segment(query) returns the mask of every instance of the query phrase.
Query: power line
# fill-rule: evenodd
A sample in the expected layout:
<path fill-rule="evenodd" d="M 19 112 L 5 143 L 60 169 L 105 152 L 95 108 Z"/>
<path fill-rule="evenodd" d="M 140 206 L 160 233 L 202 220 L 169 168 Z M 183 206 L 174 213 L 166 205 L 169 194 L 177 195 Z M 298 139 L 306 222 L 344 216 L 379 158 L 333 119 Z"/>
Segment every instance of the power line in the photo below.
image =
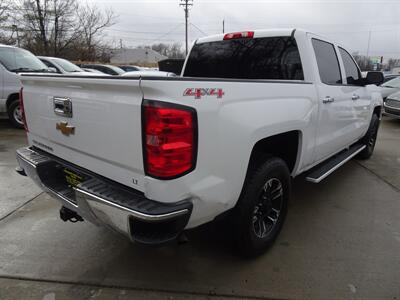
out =
<path fill-rule="evenodd" d="M 199 27 L 192 23 L 189 24 L 191 25 L 195 28 L 202 34 L 206 36 L 208 35 L 210 34 L 208 34 L 201 29 Z"/>

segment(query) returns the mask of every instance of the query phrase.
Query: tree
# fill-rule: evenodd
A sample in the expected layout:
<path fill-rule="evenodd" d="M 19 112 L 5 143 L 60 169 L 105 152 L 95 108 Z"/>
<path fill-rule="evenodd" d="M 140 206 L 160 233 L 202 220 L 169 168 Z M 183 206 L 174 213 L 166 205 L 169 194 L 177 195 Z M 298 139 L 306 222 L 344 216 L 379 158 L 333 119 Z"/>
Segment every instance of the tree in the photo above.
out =
<path fill-rule="evenodd" d="M 185 54 L 180 43 L 176 43 L 170 44 L 158 43 L 160 44 L 153 44 L 150 48 L 155 51 L 169 58 L 184 58 Z"/>
<path fill-rule="evenodd" d="M 82 41 L 82 59 L 90 61 L 96 59 L 96 50 L 100 50 L 99 53 L 104 52 L 104 46 L 100 39 L 102 36 L 104 29 L 111 26 L 115 24 L 115 16 L 114 11 L 110 9 L 102 11 L 96 6 L 91 6 L 86 4 L 82 6 L 81 5 L 77 13 L 78 25 L 81 33 Z"/>
<path fill-rule="evenodd" d="M 63 57 L 76 60 L 89 60 L 98 57 L 104 58 L 107 57 L 106 50 L 109 46 L 100 39 L 104 29 L 114 24 L 114 14 L 112 10 L 103 11 L 94 6 L 87 4 L 82 4 L 77 0 L 0 0 L 0 23 L 1 21 L 3 2 L 8 1 L 13 4 L 12 14 L 10 12 L 10 25 L 6 28 L 16 40 L 18 45 L 29 50 L 37 55 L 41 55 Z M 0 28 L 0 39 L 2 30 Z"/>
<path fill-rule="evenodd" d="M 396 59 L 390 58 L 387 63 L 387 68 L 388 70 L 392 70 L 395 67 L 399 67 L 400 65 L 400 59 Z"/>
<path fill-rule="evenodd" d="M 77 0 L 19 0 L 16 3 L 16 11 L 14 18 L 19 30 L 22 34 L 23 46 L 36 54 L 57 56 L 62 55 L 71 43 L 79 36 L 76 30 L 75 13 L 78 8 Z"/>
<path fill-rule="evenodd" d="M 370 59 L 367 56 L 361 55 L 357 52 L 353 53 L 353 55 L 354 58 L 361 70 L 362 71 L 372 71 L 374 66 Z"/>
<path fill-rule="evenodd" d="M 10 0 L 0 0 L 0 43 L 9 44 L 13 44 L 15 43 L 14 32 L 15 29 L 10 22 L 10 17 L 12 10 L 11 6 L 12 4 Z"/>

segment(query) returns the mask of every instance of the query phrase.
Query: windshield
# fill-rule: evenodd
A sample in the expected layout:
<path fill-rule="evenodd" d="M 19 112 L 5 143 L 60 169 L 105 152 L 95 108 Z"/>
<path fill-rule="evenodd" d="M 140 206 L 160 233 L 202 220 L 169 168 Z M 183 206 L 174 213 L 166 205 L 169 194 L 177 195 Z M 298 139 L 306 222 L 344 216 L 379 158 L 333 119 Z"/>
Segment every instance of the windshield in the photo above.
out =
<path fill-rule="evenodd" d="M 24 49 L 16 48 L 0 47 L 0 61 L 4 66 L 6 68 L 10 71 L 14 72 L 35 71 L 46 71 L 48 70 L 47 66 L 43 63 L 35 56 L 30 52 Z"/>
<path fill-rule="evenodd" d="M 123 74 L 124 73 L 126 72 L 122 69 L 118 67 L 110 65 L 107 65 L 107 67 L 111 69 L 119 75 Z"/>
<path fill-rule="evenodd" d="M 52 58 L 51 60 L 58 64 L 61 68 L 67 72 L 84 72 L 84 70 L 83 70 L 76 65 L 67 60 L 59 58 Z"/>
<path fill-rule="evenodd" d="M 390 80 L 381 85 L 381 86 L 385 87 L 389 87 L 400 88 L 400 77 L 396 77 L 396 78 Z"/>

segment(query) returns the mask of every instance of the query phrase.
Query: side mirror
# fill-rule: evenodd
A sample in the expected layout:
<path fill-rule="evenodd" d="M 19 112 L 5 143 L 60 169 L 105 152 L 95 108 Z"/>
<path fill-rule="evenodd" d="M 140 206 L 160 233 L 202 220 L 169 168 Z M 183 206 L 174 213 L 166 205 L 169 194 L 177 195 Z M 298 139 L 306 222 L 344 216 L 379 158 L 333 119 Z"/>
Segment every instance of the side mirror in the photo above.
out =
<path fill-rule="evenodd" d="M 372 71 L 370 72 L 368 72 L 366 77 L 365 82 L 367 85 L 370 84 L 374 84 L 378 86 L 382 84 L 384 81 L 384 76 L 382 72 Z"/>

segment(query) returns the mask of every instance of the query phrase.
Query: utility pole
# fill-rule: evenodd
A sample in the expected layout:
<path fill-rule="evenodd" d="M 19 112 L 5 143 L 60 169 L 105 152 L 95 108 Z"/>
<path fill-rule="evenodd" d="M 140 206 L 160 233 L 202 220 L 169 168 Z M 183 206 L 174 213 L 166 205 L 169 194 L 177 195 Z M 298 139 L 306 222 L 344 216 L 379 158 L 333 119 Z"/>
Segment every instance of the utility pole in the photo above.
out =
<path fill-rule="evenodd" d="M 368 38 L 367 53 L 367 57 L 369 57 L 370 46 L 371 38 L 371 31 L 370 29 Z"/>
<path fill-rule="evenodd" d="M 368 68 L 370 61 L 369 56 L 370 48 L 371 34 L 371 30 L 369 30 L 368 40 L 367 47 L 366 60 L 366 64 L 367 68 Z"/>
<path fill-rule="evenodd" d="M 184 7 L 185 15 L 185 30 L 186 50 L 186 56 L 188 53 L 188 25 L 189 11 L 189 7 L 193 6 L 193 0 L 179 0 L 181 1 L 180 6 Z"/>
<path fill-rule="evenodd" d="M 225 33 L 225 21 L 223 18 L 222 27 L 222 33 Z"/>

